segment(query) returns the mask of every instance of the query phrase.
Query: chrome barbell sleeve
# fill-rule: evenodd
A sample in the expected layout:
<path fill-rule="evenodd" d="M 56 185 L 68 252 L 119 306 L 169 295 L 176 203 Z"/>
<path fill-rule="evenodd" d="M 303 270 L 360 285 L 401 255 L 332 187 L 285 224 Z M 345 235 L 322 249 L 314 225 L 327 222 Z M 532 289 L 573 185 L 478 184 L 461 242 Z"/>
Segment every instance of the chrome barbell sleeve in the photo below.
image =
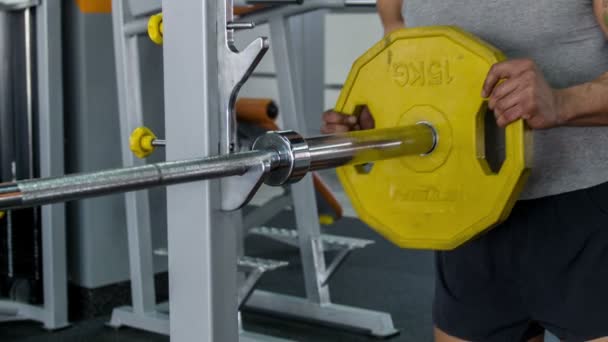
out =
<path fill-rule="evenodd" d="M 310 170 L 328 169 L 346 165 L 357 165 L 407 155 L 424 155 L 432 152 L 437 142 L 436 132 L 433 127 L 424 123 L 416 125 L 377 130 L 358 131 L 349 133 L 316 137 L 307 140 L 311 161 Z"/>

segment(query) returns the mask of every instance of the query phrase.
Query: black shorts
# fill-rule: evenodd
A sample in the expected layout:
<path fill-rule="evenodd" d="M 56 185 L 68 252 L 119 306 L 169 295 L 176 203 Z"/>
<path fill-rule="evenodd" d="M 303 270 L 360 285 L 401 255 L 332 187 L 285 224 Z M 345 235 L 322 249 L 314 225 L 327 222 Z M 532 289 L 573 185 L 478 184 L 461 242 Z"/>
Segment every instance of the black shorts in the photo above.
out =
<path fill-rule="evenodd" d="M 519 201 L 507 222 L 454 250 L 435 254 L 437 273 L 434 310 L 435 325 L 450 335 L 469 341 L 525 341 L 540 334 L 547 329 L 564 341 L 583 341 L 608 336 L 608 182 L 592 188 L 533 200 Z"/>

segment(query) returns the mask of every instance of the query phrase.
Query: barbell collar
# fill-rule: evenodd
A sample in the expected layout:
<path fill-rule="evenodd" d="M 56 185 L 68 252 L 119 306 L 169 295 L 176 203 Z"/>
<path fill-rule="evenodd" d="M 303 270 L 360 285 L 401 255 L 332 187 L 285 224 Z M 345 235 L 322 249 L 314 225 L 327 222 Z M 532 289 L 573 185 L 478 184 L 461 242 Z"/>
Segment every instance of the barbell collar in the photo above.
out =
<path fill-rule="evenodd" d="M 310 169 L 311 161 L 308 144 L 306 140 L 299 134 L 293 131 L 278 131 L 266 133 L 255 140 L 252 146 L 252 150 L 266 150 L 276 153 L 275 160 L 276 167 L 272 169 L 265 179 L 265 183 L 272 186 L 278 186 L 299 181 L 303 178 Z"/>

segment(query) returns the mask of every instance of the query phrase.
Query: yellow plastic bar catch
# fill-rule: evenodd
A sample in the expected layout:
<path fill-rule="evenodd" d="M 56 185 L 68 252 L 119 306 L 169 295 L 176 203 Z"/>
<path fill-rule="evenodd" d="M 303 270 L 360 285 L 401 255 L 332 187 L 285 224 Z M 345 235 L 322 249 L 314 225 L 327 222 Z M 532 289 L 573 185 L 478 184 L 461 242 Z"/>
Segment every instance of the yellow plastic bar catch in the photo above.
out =
<path fill-rule="evenodd" d="M 163 45 L 163 16 L 162 12 L 157 14 L 153 15 L 149 18 L 148 25 L 148 35 L 151 40 L 155 43 L 159 45 Z"/>
<path fill-rule="evenodd" d="M 152 144 L 157 138 L 155 134 L 151 130 L 146 127 L 137 127 L 132 133 L 129 140 L 131 150 L 137 157 L 142 159 L 147 157 L 153 153 L 156 147 Z"/>

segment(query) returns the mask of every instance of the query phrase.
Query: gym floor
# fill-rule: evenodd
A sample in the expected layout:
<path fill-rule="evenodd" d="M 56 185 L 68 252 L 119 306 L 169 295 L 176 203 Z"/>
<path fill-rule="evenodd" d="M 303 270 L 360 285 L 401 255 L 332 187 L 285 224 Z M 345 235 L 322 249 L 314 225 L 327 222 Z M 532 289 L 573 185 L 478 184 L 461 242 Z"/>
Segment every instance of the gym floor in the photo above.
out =
<path fill-rule="evenodd" d="M 337 303 L 362 307 L 391 313 L 396 327 L 401 331 L 400 335 L 393 337 L 389 341 L 423 342 L 432 340 L 432 317 L 431 313 L 433 289 L 433 254 L 429 252 L 402 250 L 388 243 L 355 218 L 345 218 L 325 230 L 329 233 L 376 240 L 375 244 L 361 250 L 355 251 L 337 272 L 330 282 L 332 300 Z M 0 341 L 39 342 L 69 342 L 73 341 L 102 342 L 144 342 L 169 341 L 168 337 L 124 328 L 118 330 L 104 326 L 109 317 L 101 317 L 97 319 L 75 323 L 71 328 L 51 333 L 43 331 L 38 324 L 29 322 L 0 323 Z M 289 266 L 267 274 L 261 279 L 260 288 L 301 296 L 304 292 L 299 254 L 296 249 L 263 238 L 251 236 L 247 241 L 247 255 L 290 261 Z M 375 341 L 376 339 L 334 329 L 276 319 L 256 314 L 246 313 L 244 319 L 246 330 L 299 341 L 331 342 L 342 341 Z M 291 213 L 287 212 L 278 216 L 271 224 L 277 227 L 294 227 Z"/>

